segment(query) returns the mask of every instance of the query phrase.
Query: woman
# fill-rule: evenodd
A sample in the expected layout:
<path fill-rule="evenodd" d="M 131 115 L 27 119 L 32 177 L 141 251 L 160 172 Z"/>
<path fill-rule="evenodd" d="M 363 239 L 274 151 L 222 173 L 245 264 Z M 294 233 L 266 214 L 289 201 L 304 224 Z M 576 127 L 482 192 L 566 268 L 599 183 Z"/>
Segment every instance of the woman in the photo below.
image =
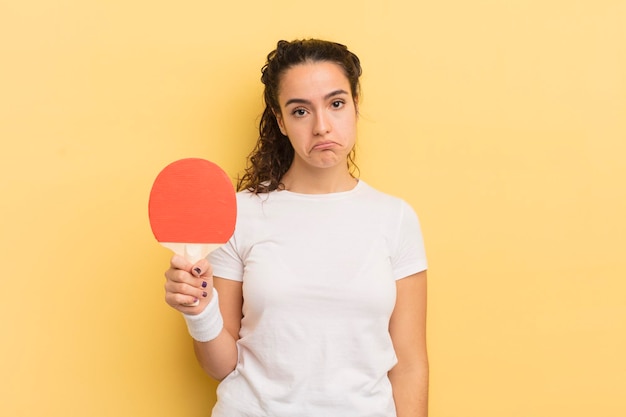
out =
<path fill-rule="evenodd" d="M 426 262 L 420 228 L 415 212 L 400 199 L 378 192 L 352 175 L 361 70 L 359 59 L 342 44 L 318 40 L 280 41 L 262 69 L 266 107 L 260 125 L 260 137 L 239 184 L 237 225 L 234 236 L 225 246 L 194 265 L 175 255 L 166 274 L 166 302 L 183 313 L 194 341 L 196 355 L 205 372 L 220 381 L 213 417 L 423 417 L 427 415 L 428 367 L 425 337 L 426 293 Z"/>

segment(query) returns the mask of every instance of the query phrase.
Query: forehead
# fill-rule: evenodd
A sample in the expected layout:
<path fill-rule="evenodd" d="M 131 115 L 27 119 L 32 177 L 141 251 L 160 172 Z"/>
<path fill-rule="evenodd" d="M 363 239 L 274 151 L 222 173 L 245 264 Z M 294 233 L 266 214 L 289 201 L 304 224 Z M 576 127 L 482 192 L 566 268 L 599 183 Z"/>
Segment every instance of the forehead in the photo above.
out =
<path fill-rule="evenodd" d="M 320 62 L 309 62 L 296 65 L 285 71 L 280 80 L 278 97 L 281 104 L 292 98 L 311 99 L 325 96 L 327 93 L 338 90 L 344 90 L 350 92 L 350 83 L 341 66 L 333 62 L 322 61 Z"/>

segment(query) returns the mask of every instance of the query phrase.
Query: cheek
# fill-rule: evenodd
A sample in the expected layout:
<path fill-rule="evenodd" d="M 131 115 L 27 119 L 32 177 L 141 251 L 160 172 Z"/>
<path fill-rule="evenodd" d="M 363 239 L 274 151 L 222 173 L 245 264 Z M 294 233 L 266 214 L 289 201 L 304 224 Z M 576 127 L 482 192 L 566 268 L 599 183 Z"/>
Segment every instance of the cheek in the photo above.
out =
<path fill-rule="evenodd" d="M 341 129 L 344 133 L 346 141 L 347 140 L 353 141 L 356 140 L 357 127 L 356 124 L 356 118 L 349 120 L 344 120 L 341 124 Z"/>

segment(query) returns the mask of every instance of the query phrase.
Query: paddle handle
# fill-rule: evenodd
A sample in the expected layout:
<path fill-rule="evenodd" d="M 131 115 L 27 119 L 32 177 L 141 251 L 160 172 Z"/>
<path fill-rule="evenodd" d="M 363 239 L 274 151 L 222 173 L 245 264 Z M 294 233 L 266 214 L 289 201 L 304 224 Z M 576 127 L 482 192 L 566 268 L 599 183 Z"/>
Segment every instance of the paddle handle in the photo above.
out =
<path fill-rule="evenodd" d="M 184 257 L 190 262 L 194 264 L 207 256 L 213 251 L 223 245 L 221 244 L 199 243 L 185 243 L 159 242 L 165 247 L 177 254 Z"/>

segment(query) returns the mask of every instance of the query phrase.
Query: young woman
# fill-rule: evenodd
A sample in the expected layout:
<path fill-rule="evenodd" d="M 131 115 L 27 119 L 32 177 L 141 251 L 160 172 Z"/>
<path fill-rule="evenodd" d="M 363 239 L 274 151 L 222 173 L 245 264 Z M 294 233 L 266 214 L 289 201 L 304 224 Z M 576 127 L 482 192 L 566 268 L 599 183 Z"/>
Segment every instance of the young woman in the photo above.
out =
<path fill-rule="evenodd" d="M 231 240 L 208 258 L 193 265 L 175 255 L 166 274 L 166 302 L 183 314 L 194 341 L 195 353 L 205 372 L 221 382 L 212 417 L 423 417 L 427 416 L 428 366 L 425 336 L 426 306 L 426 261 L 419 223 L 414 211 L 403 201 L 375 190 L 353 175 L 361 66 L 358 58 L 341 44 L 318 40 L 280 41 L 262 69 L 266 107 L 260 125 L 260 137 L 239 184 L 237 228 Z"/>

